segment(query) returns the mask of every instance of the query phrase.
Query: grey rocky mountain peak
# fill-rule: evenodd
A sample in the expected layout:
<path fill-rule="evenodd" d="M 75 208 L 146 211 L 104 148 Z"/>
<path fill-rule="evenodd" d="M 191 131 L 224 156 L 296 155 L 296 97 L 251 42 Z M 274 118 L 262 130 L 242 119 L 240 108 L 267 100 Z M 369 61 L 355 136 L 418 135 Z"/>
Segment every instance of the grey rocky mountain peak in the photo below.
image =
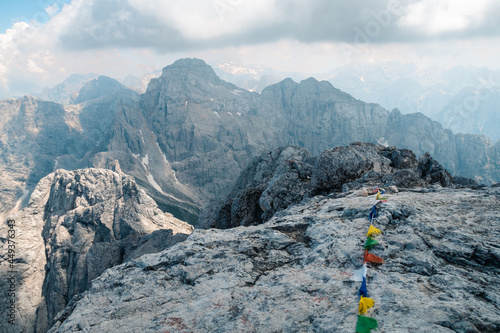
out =
<path fill-rule="evenodd" d="M 195 224 L 200 211 L 210 200 L 223 200 L 230 191 L 241 171 L 261 152 L 289 145 L 304 147 L 316 156 L 325 149 L 358 141 L 392 145 L 413 150 L 417 156 L 428 152 L 455 176 L 474 178 L 481 183 L 490 184 L 500 181 L 500 148 L 481 136 L 454 134 L 421 114 L 402 115 L 397 109 L 389 112 L 378 105 L 365 103 L 333 87 L 330 83 L 310 78 L 297 83 L 288 78 L 264 89 L 261 94 L 253 93 L 221 80 L 202 59 L 182 59 L 164 68 L 160 77 L 151 80 L 146 93 L 139 95 L 109 78 L 101 77 L 88 83 L 81 90 L 76 104 L 66 106 L 30 98 L 4 100 L 0 102 L 3 117 L 0 121 L 1 138 L 0 165 L 6 180 L 0 186 L 7 194 L 2 199 L 2 210 L 7 213 L 24 194 L 32 192 L 38 180 L 59 168 L 70 170 L 87 167 L 105 168 L 109 161 L 118 160 L 123 171 L 135 177 L 138 185 L 146 190 L 162 210 L 170 212 L 181 219 Z"/>
<path fill-rule="evenodd" d="M 103 97 L 121 93 L 127 93 L 133 96 L 133 95 L 137 94 L 131 91 L 114 79 L 104 76 L 99 76 L 98 78 L 90 81 L 85 84 L 80 90 L 77 97 L 74 100 L 72 104 L 79 104 L 88 101 L 94 100 Z"/>
<path fill-rule="evenodd" d="M 96 74 L 72 74 L 61 83 L 51 88 L 44 88 L 42 92 L 34 95 L 44 100 L 50 101 L 64 105 L 72 104 L 77 96 L 81 88 L 89 81 L 94 79 L 99 76 Z"/>

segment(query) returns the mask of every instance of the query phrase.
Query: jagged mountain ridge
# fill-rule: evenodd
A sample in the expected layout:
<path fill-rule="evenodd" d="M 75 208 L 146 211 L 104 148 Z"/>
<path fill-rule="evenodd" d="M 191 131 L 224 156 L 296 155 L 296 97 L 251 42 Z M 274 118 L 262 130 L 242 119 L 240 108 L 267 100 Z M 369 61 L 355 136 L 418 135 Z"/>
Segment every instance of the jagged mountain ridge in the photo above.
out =
<path fill-rule="evenodd" d="M 326 74 L 320 75 L 323 79 L 328 79 L 333 85 L 365 101 L 377 103 L 387 108 L 398 108 L 404 113 L 421 112 L 427 116 L 439 122 L 456 133 L 482 134 L 488 136 L 495 144 L 500 138 L 497 117 L 500 82 L 500 71 L 484 68 L 456 66 L 446 70 L 434 67 L 430 68 L 420 69 L 414 64 L 407 64 L 396 62 L 389 62 L 381 64 L 357 66 L 353 65 L 346 65 Z"/>
<path fill-rule="evenodd" d="M 58 168 L 74 169 L 88 166 L 105 167 L 113 160 L 118 160 L 123 171 L 134 176 L 163 209 L 174 213 L 177 217 L 193 222 L 202 206 L 212 199 L 222 200 L 229 191 L 240 171 L 261 151 L 287 145 L 303 146 L 316 154 L 329 147 L 348 144 L 353 141 L 378 142 L 413 149 L 418 156 L 427 151 L 454 174 L 476 178 L 480 182 L 490 183 L 499 181 L 499 146 L 493 146 L 486 138 L 475 136 L 457 136 L 421 114 L 403 115 L 397 111 L 388 112 L 376 104 L 368 104 L 353 98 L 323 81 L 319 82 L 312 78 L 297 83 L 288 79 L 264 89 L 261 94 L 249 92 L 220 79 L 206 63 L 197 59 L 182 59 L 163 69 L 161 77 L 151 80 L 147 91 L 141 95 L 103 78 L 92 81 L 82 90 L 79 104 L 63 106 L 30 98 L 2 101 L 1 111 L 7 115 L 1 124 L 1 166 L 11 179 L 3 186 L 10 196 L 2 200 L 5 206 L 11 208 L 24 190 L 31 191 L 38 179 Z M 111 88 L 103 95 L 100 83 L 106 81 Z M 50 118 L 45 123 L 34 120 L 42 117 Z M 34 180 L 29 183 L 24 174 L 28 174 Z M 26 110 L 30 110 L 31 118 L 24 117 Z"/>

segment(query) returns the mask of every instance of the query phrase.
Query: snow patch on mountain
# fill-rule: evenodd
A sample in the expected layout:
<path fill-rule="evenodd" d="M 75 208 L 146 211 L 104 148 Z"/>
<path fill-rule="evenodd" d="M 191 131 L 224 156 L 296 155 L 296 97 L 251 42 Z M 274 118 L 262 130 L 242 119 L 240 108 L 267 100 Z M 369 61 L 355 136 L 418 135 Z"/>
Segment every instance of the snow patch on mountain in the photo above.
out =
<path fill-rule="evenodd" d="M 158 191 L 163 194 L 166 195 L 166 194 L 155 180 L 152 174 L 148 174 L 147 177 L 148 182 Z"/>
<path fill-rule="evenodd" d="M 141 162 L 145 170 L 146 168 L 146 171 L 149 164 L 149 157 L 147 153 L 146 156 L 142 158 Z"/>

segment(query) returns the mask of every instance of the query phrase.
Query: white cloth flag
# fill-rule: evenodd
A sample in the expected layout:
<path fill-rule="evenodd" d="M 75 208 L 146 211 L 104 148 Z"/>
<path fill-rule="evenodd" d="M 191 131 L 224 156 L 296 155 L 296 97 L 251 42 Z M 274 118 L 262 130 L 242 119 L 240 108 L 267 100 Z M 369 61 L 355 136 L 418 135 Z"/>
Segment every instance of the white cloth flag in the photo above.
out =
<path fill-rule="evenodd" d="M 366 262 L 360 269 L 356 270 L 350 278 L 351 281 L 355 281 L 362 282 L 364 277 L 366 280 L 367 270 Z"/>

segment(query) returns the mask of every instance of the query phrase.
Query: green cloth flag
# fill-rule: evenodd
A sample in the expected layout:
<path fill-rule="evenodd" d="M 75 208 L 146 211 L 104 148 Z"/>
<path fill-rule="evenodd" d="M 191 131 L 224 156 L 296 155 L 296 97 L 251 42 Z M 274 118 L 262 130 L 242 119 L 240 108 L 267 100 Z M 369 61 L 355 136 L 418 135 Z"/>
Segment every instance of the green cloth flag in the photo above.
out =
<path fill-rule="evenodd" d="M 371 333 L 371 330 L 379 328 L 378 327 L 378 323 L 376 319 L 360 315 L 358 317 L 358 321 L 356 327 L 356 333 Z"/>
<path fill-rule="evenodd" d="M 370 250 L 376 245 L 380 243 L 377 240 L 373 239 L 370 237 L 368 237 L 365 243 L 365 249 Z"/>

